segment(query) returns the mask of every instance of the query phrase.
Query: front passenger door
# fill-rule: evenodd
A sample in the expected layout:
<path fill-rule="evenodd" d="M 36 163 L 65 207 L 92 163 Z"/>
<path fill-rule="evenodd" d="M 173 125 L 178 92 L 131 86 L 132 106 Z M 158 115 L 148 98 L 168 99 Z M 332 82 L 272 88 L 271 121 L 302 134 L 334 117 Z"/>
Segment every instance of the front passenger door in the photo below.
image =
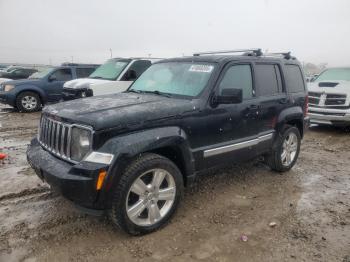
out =
<path fill-rule="evenodd" d="M 51 102 L 55 102 L 59 101 L 62 97 L 63 85 L 66 81 L 72 80 L 72 72 L 70 68 L 61 68 L 63 69 L 58 69 L 53 72 L 48 78 L 48 82 L 46 87 L 45 90 L 48 96 L 48 101 Z"/>
<path fill-rule="evenodd" d="M 216 89 L 216 95 L 220 95 L 226 89 L 241 89 L 243 94 L 243 102 L 236 104 L 220 104 L 210 109 L 210 119 L 208 119 L 206 128 L 208 135 L 206 142 L 211 144 L 204 152 L 204 158 L 206 165 L 210 166 L 226 162 L 238 161 L 249 158 L 254 156 L 254 149 L 258 134 L 258 124 L 259 104 L 255 94 L 253 83 L 252 66 L 250 63 L 234 64 L 227 65 L 222 75 L 219 80 L 219 83 Z"/>

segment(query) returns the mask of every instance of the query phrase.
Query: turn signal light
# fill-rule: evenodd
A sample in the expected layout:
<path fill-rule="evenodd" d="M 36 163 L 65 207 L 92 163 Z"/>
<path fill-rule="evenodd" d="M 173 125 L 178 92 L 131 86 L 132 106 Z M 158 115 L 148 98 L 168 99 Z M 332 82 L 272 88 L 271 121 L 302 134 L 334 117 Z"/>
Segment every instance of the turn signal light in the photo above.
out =
<path fill-rule="evenodd" d="M 100 170 L 99 173 L 96 186 L 96 190 L 100 190 L 101 189 L 105 178 L 107 174 L 108 173 L 104 170 Z"/>

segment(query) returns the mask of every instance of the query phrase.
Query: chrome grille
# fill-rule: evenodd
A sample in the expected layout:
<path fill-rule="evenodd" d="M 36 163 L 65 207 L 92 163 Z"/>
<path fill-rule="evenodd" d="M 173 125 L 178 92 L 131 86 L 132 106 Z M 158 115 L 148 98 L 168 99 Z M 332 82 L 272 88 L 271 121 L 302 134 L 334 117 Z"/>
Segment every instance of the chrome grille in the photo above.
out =
<path fill-rule="evenodd" d="M 346 97 L 348 97 L 344 94 L 327 94 L 327 99 L 326 97 L 325 105 L 345 105 L 346 101 Z"/>
<path fill-rule="evenodd" d="M 313 92 L 309 92 L 308 94 L 309 98 L 309 104 L 312 105 L 318 105 L 320 101 L 320 96 L 321 98 L 322 93 Z"/>
<path fill-rule="evenodd" d="M 342 106 L 346 105 L 347 96 L 344 94 L 330 94 L 313 92 L 309 92 L 309 104 L 312 106 L 328 107 L 333 106 L 337 107 L 338 106 Z"/>
<path fill-rule="evenodd" d="M 72 125 L 66 124 L 62 122 L 55 120 L 49 118 L 44 115 L 41 119 L 39 131 L 38 139 L 41 145 L 49 151 L 56 155 L 65 159 L 70 160 L 70 141 Z"/>

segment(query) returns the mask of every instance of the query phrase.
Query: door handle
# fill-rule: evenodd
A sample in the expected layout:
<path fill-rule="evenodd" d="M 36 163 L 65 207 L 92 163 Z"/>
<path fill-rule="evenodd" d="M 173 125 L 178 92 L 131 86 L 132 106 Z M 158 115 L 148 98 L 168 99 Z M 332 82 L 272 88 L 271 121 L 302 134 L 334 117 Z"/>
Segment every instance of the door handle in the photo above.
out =
<path fill-rule="evenodd" d="M 258 110 L 259 110 L 260 106 L 258 105 L 250 105 L 249 108 L 251 111 Z"/>

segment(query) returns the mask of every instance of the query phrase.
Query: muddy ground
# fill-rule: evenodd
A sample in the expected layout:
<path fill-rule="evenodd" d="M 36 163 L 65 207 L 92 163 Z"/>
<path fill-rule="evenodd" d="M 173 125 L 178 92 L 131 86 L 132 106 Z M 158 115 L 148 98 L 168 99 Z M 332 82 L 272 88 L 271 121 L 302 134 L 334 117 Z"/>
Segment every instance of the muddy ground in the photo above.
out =
<path fill-rule="evenodd" d="M 1 106 L 0 111 L 0 152 L 8 153 L 9 159 L 0 164 L 0 261 L 198 261 L 333 261 L 350 262 L 350 132 L 341 129 L 326 127 L 312 127 L 304 139 L 299 161 L 292 171 L 282 174 L 272 172 L 260 162 L 256 161 L 220 170 L 204 176 L 191 188 L 186 189 L 184 200 L 179 210 L 169 225 L 157 232 L 141 237 L 131 237 L 113 228 L 106 218 L 87 215 L 80 212 L 68 201 L 50 191 L 47 185 L 41 182 L 27 164 L 25 154 L 27 144 L 36 133 L 40 114 L 22 114 Z M 244 234 L 249 238 L 245 243 L 239 238 Z M 270 222 L 278 223 L 275 227 L 269 227 Z"/>

